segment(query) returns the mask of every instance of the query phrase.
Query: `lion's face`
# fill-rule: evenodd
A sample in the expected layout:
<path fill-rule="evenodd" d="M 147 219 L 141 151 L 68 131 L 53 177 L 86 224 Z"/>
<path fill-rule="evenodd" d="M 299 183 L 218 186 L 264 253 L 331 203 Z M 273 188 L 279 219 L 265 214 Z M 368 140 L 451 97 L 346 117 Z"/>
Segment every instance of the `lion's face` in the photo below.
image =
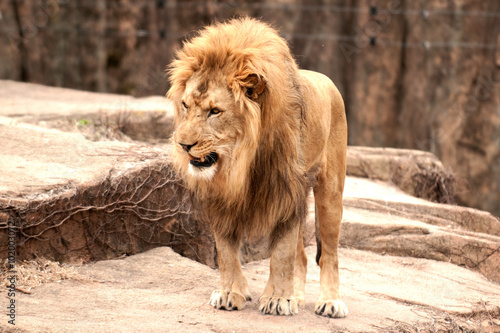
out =
<path fill-rule="evenodd" d="M 216 174 L 225 168 L 229 167 L 235 149 L 241 141 L 244 136 L 245 123 L 240 113 L 241 109 L 223 77 L 211 77 L 209 81 L 195 74 L 186 83 L 186 87 L 180 99 L 176 101 L 176 129 L 173 137 L 175 145 L 174 158 L 174 163 L 185 175 L 193 180 L 200 180 L 211 181 Z"/>

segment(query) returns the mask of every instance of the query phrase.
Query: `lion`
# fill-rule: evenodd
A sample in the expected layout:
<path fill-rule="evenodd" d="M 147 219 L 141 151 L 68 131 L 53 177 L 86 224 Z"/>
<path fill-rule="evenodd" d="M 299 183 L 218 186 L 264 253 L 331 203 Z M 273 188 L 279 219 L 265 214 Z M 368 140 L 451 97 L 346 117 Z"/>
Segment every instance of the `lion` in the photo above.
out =
<path fill-rule="evenodd" d="M 315 306 L 316 314 L 331 317 L 345 317 L 349 311 L 340 298 L 337 248 L 343 207 L 342 202 L 346 165 L 347 127 L 343 99 L 333 82 L 324 75 L 311 71 L 299 70 L 286 41 L 268 24 L 252 18 L 239 18 L 205 27 L 196 36 L 185 42 L 168 68 L 170 88 L 166 96 L 173 102 L 175 110 L 175 130 L 173 136 L 172 163 L 192 195 L 195 205 L 211 225 L 215 237 L 220 275 L 220 287 L 211 293 L 210 304 L 217 309 L 240 310 L 251 297 L 246 279 L 242 273 L 239 253 L 242 237 L 269 237 L 270 271 L 268 282 L 259 300 L 259 310 L 264 314 L 293 315 L 298 313 L 298 306 L 304 306 L 307 262 L 303 241 L 302 228 L 307 212 L 306 200 L 310 187 L 313 187 L 316 205 L 318 250 L 317 261 L 320 267 L 320 296 Z"/>

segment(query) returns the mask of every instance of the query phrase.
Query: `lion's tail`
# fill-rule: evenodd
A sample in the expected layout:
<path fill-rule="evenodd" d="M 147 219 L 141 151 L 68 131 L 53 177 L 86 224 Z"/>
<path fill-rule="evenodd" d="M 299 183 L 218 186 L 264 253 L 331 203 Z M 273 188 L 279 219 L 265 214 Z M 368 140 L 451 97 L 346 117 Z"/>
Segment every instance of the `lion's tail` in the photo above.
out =
<path fill-rule="evenodd" d="M 319 229 L 319 225 L 318 210 L 316 206 L 315 207 L 315 230 L 317 249 L 316 258 L 316 262 L 319 266 L 319 261 L 321 257 L 321 249 L 322 251 L 321 243 L 321 239 Z"/>

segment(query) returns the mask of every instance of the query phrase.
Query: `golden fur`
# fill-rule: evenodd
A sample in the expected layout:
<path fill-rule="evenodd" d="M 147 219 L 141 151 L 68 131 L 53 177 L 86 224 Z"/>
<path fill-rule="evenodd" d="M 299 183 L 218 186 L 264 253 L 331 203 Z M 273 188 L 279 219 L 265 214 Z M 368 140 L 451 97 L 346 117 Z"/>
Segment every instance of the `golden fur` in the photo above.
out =
<path fill-rule="evenodd" d="M 270 236 L 271 270 L 276 267 L 284 278 L 281 284 L 272 275 L 261 299 L 261 312 L 277 314 L 292 314 L 297 313 L 293 289 L 294 262 L 300 267 L 295 271 L 296 288 L 302 289 L 305 282 L 303 250 L 300 227 L 305 217 L 308 186 L 317 178 L 320 184 L 315 189 L 315 196 L 337 198 L 330 205 L 339 206 L 338 195 L 340 191 L 340 216 L 342 212 L 341 198 L 345 173 L 345 144 L 346 130 L 341 97 L 331 81 L 317 73 L 300 71 L 290 52 L 287 43 L 268 25 L 254 19 L 244 18 L 209 26 L 183 45 L 169 69 L 171 87 L 167 95 L 175 104 L 176 129 L 174 136 L 173 164 L 193 194 L 195 202 L 212 225 L 216 239 L 221 273 L 221 289 L 214 292 L 211 302 L 217 308 L 240 309 L 249 297 L 246 284 L 236 259 L 242 235 Z M 322 228 L 322 234 L 331 233 L 335 258 L 321 257 L 330 264 L 335 263 L 339 221 L 320 200 L 318 207 L 320 220 L 333 219 L 332 227 Z M 215 163 L 207 167 L 192 166 L 211 158 L 214 153 L 218 158 Z M 326 301 L 340 296 L 328 294 L 318 307 L 322 308 Z M 326 148 L 336 144 L 340 147 L 329 153 Z M 338 290 L 338 277 L 332 276 L 333 282 Z M 321 314 L 329 315 L 328 310 L 317 309 Z M 344 309 L 337 316 L 344 316 L 348 310 Z M 322 244 L 331 244 L 321 236 Z M 272 296 L 282 289 L 280 297 Z M 320 93 L 332 95 L 320 98 Z M 335 125 L 338 133 L 332 135 Z M 297 297 L 303 302 L 303 293 Z M 327 181 L 327 170 L 331 179 Z"/>

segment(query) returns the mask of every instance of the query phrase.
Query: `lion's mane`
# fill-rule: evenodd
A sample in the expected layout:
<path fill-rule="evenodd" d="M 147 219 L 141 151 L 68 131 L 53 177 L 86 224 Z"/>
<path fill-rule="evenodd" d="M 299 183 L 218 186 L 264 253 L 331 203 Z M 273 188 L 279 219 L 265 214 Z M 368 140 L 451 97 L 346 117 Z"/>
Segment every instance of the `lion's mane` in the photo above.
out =
<path fill-rule="evenodd" d="M 272 28 L 266 24 L 250 18 L 243 18 L 215 24 L 204 29 L 196 36 L 184 44 L 169 69 L 171 87 L 167 96 L 178 106 L 188 80 L 194 73 L 207 79 L 214 75 L 224 75 L 227 84 L 241 110 L 245 126 L 241 140 L 235 148 L 230 163 L 217 179 L 211 181 L 187 179 L 186 183 L 206 218 L 211 221 L 214 231 L 223 236 L 237 240 L 245 233 L 252 235 L 271 235 L 271 245 L 292 226 L 305 217 L 307 188 L 304 166 L 300 149 L 301 131 L 307 126 L 300 86 L 298 67 L 285 40 Z M 259 96 L 249 97 L 255 77 L 265 80 L 265 89 Z"/>

